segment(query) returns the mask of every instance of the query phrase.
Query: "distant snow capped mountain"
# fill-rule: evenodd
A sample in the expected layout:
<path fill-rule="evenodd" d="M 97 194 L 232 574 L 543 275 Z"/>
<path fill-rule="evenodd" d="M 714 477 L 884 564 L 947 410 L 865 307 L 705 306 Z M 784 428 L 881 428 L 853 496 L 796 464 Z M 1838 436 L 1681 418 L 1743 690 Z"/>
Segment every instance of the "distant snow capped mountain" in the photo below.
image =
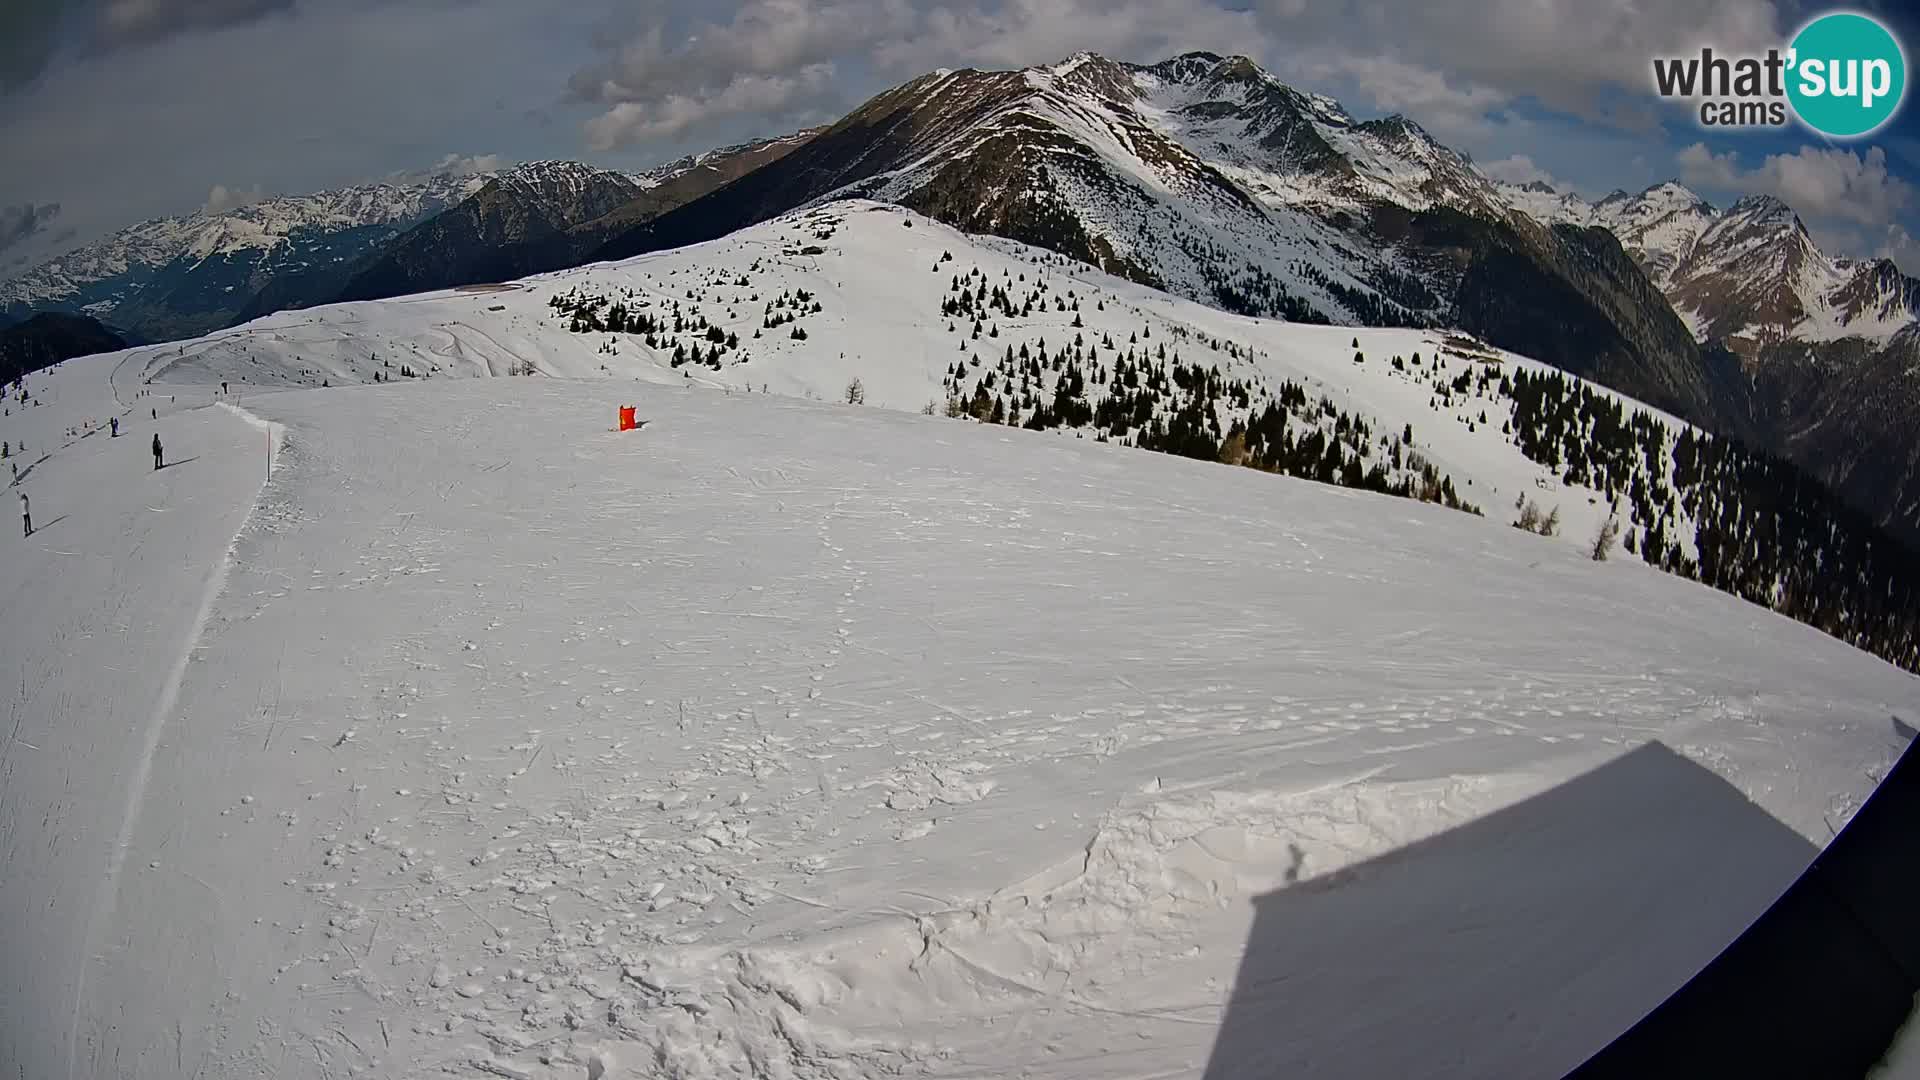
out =
<path fill-rule="evenodd" d="M 1831 257 L 1820 250 L 1796 214 L 1786 204 L 1770 196 L 1754 196 L 1735 202 L 1704 231 L 1675 267 L 1669 288 L 1677 309 L 1694 322 L 1703 335 L 1726 339 L 1736 351 L 1749 355 L 1770 344 L 1786 340 L 1827 341 L 1854 337 L 1882 344 L 1915 321 L 1920 281 L 1902 276 L 1889 260 L 1862 261 Z"/>
<path fill-rule="evenodd" d="M 524 164 L 493 177 L 463 202 L 409 229 L 340 281 L 307 283 L 302 287 L 310 303 L 344 299 L 371 299 L 464 284 L 505 280 L 567 264 L 577 250 L 567 239 L 568 230 L 613 212 L 641 195 L 645 188 L 628 175 L 577 162 L 539 161 Z M 288 301 L 273 307 L 302 306 Z"/>
<path fill-rule="evenodd" d="M 1720 211 L 1676 181 L 1667 181 L 1635 195 L 1617 191 L 1594 203 L 1541 185 L 1501 185 L 1501 194 L 1510 206 L 1544 222 L 1600 226 L 1610 230 L 1666 295 L 1699 339 L 1720 341 L 1750 360 L 1769 345 L 1787 341 L 1820 342 L 1857 338 L 1880 346 L 1914 322 L 1920 310 L 1920 281 L 1905 276 L 1889 261 L 1836 258 L 1822 252 L 1792 209 L 1774 196 L 1749 196 Z"/>
<path fill-rule="evenodd" d="M 625 174 L 575 161 L 542 160 L 523 163 L 494 176 L 490 182 L 502 191 L 556 205 L 577 206 L 590 209 L 609 199 L 618 200 L 640 190 L 641 186 Z"/>
<path fill-rule="evenodd" d="M 299 196 L 281 196 L 220 214 L 201 212 L 140 222 L 99 241 L 40 264 L 0 284 L 0 308 L 19 317 L 38 309 L 86 313 L 154 339 L 201 332 L 224 324 L 268 278 L 355 259 L 415 223 L 473 194 L 490 178 L 483 175 L 441 175 L 406 184 L 375 183 Z"/>
<path fill-rule="evenodd" d="M 338 300 L 375 299 L 438 288 L 499 281 L 579 264 L 613 235 L 714 190 L 807 142 L 813 132 L 803 132 L 721 148 L 674 161 L 640 174 L 616 172 L 577 162 L 555 161 L 531 162 L 499 175 L 461 203 L 407 231 L 334 281 L 304 281 L 268 291 L 250 307 L 253 314 Z"/>
<path fill-rule="evenodd" d="M 345 293 L 368 297 L 483 279 L 495 280 L 572 264 L 615 233 L 716 188 L 804 143 L 814 132 L 806 131 L 703 152 L 638 173 L 617 172 L 574 161 L 532 161 L 499 172 L 459 175 L 444 174 L 271 199 L 219 215 L 201 212 L 143 222 L 0 282 L 0 311 L 15 321 L 42 309 L 90 314 L 152 341 L 189 336 L 285 308 L 330 302 Z M 454 211 L 464 215 L 414 235 Z"/>

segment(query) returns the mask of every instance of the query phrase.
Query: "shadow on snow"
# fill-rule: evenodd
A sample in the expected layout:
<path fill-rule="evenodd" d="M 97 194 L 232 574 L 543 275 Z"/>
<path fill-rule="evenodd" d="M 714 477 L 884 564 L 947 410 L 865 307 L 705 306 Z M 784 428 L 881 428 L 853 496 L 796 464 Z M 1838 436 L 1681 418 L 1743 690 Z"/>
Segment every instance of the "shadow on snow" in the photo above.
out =
<path fill-rule="evenodd" d="M 1763 912 L 1809 864 L 1817 849 L 1713 773 L 1654 742 L 1522 802 L 1381 857 L 1259 897 L 1246 951 L 1205 1074 L 1208 1080 L 1249 1077 L 1557 1077 L 1576 1067 L 1686 982 Z"/>

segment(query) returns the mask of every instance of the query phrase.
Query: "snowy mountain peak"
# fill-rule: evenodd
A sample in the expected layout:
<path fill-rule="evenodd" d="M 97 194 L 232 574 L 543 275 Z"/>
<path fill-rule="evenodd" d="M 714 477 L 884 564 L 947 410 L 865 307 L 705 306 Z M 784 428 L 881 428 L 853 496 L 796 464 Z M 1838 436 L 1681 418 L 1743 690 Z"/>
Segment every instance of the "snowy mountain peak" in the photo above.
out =
<path fill-rule="evenodd" d="M 1757 194 L 1742 197 L 1729 206 L 1723 216 L 1723 220 L 1730 223 L 1738 222 L 1744 228 L 1783 230 L 1800 238 L 1804 243 L 1811 243 L 1803 222 L 1789 205 L 1775 196 L 1768 194 Z"/>
<path fill-rule="evenodd" d="M 1718 214 L 1706 210 L 1710 222 L 1676 264 L 1665 283 L 1671 300 L 1700 337 L 1722 340 L 1744 356 L 1756 357 L 1769 346 L 1783 341 L 1822 342 L 1853 338 L 1883 344 L 1914 321 L 1920 285 L 1890 265 L 1832 257 L 1821 250 L 1791 207 L 1774 195 L 1760 194 L 1743 197 Z"/>
<path fill-rule="evenodd" d="M 1402 114 L 1396 113 L 1382 118 L 1362 122 L 1362 126 L 1386 138 L 1402 138 L 1437 144 L 1435 140 L 1416 122 Z"/>
<path fill-rule="evenodd" d="M 501 174 L 502 178 L 532 181 L 545 181 L 593 176 L 602 174 L 606 171 L 578 161 L 562 160 L 538 160 L 521 163 Z"/>
<path fill-rule="evenodd" d="M 1138 96 L 1133 84 L 1131 67 L 1091 52 L 1081 52 L 1057 64 L 1029 70 L 1027 74 L 1030 85 L 1037 89 L 1061 89 L 1099 99 L 1123 101 Z"/>
<path fill-rule="evenodd" d="M 1063 76 L 1069 75 L 1091 62 L 1103 59 L 1091 51 L 1080 51 L 1053 65 L 1050 65 L 1045 69 L 1056 75 Z"/>
<path fill-rule="evenodd" d="M 1729 212 L 1742 212 L 1752 214 L 1775 214 L 1791 212 L 1791 208 L 1782 200 L 1772 194 L 1764 193 L 1756 193 L 1740 197 L 1729 208 Z"/>
<path fill-rule="evenodd" d="M 527 197 L 556 202 L 571 203 L 586 199 L 600 203 L 614 204 L 639 192 L 641 186 L 624 174 L 573 161 L 546 160 L 523 163 L 495 178 L 494 183 L 500 189 L 515 192 Z"/>
<path fill-rule="evenodd" d="M 221 213 L 195 212 L 140 222 L 97 241 L 48 260 L 0 284 L 0 310 L 21 313 L 34 310 L 86 311 L 130 327 L 133 321 L 116 314 L 143 293 L 168 293 L 184 288 L 245 300 L 253 275 L 268 267 L 297 268 L 317 261 L 332 262 L 364 252 L 407 227 L 468 197 L 489 181 L 492 174 L 453 175 L 442 173 L 403 183 L 378 182 L 304 195 L 282 195 Z M 158 323 L 134 328 L 149 335 L 203 331 L 208 325 Z M 209 280 L 188 280 L 203 270 L 215 276 Z"/>
<path fill-rule="evenodd" d="M 1656 202 L 1673 207 L 1688 206 L 1700 206 L 1711 210 L 1711 204 L 1675 178 L 1650 186 L 1642 191 L 1638 197 L 1641 201 Z"/>
<path fill-rule="evenodd" d="M 1161 78 L 1178 82 L 1193 82 L 1205 77 L 1223 62 L 1224 58 L 1217 54 L 1206 51 L 1191 51 L 1168 59 L 1152 66 L 1149 70 Z"/>

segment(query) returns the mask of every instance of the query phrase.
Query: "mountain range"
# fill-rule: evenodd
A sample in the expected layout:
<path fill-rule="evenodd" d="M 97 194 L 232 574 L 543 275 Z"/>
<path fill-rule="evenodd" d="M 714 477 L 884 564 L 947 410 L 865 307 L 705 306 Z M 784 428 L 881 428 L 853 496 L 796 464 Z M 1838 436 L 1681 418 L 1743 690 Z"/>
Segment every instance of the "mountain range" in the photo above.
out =
<path fill-rule="evenodd" d="M 0 285 L 0 309 L 18 319 L 39 310 L 92 315 L 147 340 L 163 340 L 187 336 L 230 323 L 256 293 L 271 281 L 356 259 L 396 237 L 408 227 L 459 203 L 484 185 L 485 176 L 437 175 L 408 182 L 371 184 L 301 196 L 276 197 L 222 213 L 200 212 L 142 222 L 41 264 Z"/>
<path fill-rule="evenodd" d="M 1590 201 L 1546 186 L 1499 183 L 1405 117 L 1359 120 L 1332 99 L 1288 86 L 1245 58 L 1194 52 L 1146 66 L 1086 54 L 1024 71 L 937 71 L 882 93 L 828 127 L 712 152 L 632 175 L 569 162 L 536 162 L 498 174 L 274 200 L 225 215 L 194 215 L 143 224 L 0 285 L 0 312 L 84 311 L 150 339 L 183 336 L 277 310 L 493 281 L 707 241 L 808 205 L 858 196 L 902 205 L 962 229 L 1030 243 L 1170 293 L 1243 314 L 1355 325 L 1459 328 L 1801 463 L 1891 528 L 1920 538 L 1920 444 L 1908 432 L 1920 397 L 1914 324 L 1920 284 L 1889 263 L 1825 255 L 1787 205 L 1759 196 L 1719 210 L 1676 182 Z"/>

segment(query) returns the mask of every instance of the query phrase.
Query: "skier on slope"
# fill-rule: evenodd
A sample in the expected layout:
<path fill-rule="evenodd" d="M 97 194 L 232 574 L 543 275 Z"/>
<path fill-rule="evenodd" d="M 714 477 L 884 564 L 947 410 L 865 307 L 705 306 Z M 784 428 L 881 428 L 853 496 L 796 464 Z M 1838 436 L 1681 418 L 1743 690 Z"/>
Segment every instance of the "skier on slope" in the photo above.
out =
<path fill-rule="evenodd" d="M 163 452 L 162 443 L 159 435 L 156 431 L 154 435 L 151 447 L 154 461 L 154 468 L 156 472 L 162 468 L 163 458 Z"/>
<path fill-rule="evenodd" d="M 29 497 L 23 487 L 19 492 L 20 501 L 23 518 L 23 536 L 30 538 L 33 532 Z"/>
<path fill-rule="evenodd" d="M 118 417 L 110 417 L 110 437 L 114 438 L 118 437 Z"/>

